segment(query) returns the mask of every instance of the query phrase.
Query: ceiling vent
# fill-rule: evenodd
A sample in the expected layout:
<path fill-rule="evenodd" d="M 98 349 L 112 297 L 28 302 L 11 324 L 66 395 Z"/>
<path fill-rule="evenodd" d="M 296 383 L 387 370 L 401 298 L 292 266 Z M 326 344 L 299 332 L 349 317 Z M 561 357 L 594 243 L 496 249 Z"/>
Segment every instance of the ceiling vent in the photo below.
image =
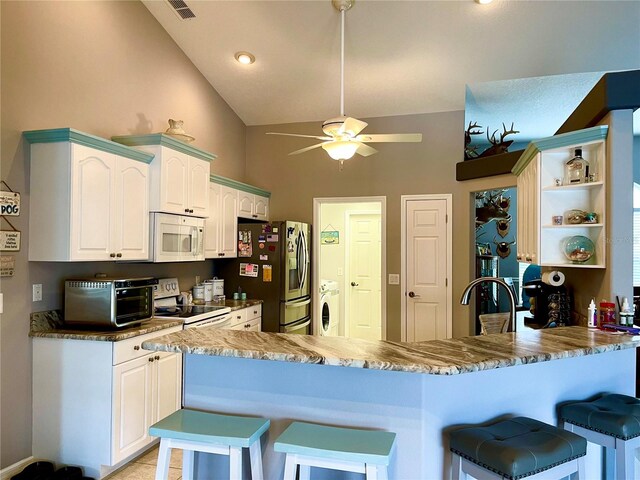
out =
<path fill-rule="evenodd" d="M 184 20 L 195 18 L 195 14 L 183 0 L 167 0 L 170 5 L 179 17 Z"/>

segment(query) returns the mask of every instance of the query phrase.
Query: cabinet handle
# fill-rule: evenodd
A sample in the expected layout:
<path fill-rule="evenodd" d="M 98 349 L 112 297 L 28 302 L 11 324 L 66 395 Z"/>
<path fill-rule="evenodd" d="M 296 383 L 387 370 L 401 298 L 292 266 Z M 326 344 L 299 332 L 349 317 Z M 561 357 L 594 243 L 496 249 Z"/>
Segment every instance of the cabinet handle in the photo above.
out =
<path fill-rule="evenodd" d="M 154 362 L 154 358 L 152 357 L 151 357 L 147 360 L 150 362 Z"/>
<path fill-rule="evenodd" d="M 157 356 L 154 356 L 155 361 L 156 360 L 160 360 L 160 356 L 159 355 L 155 355 Z"/>
<path fill-rule="evenodd" d="M 238 314 L 237 319 L 241 319 L 242 318 L 240 314 L 239 316 Z"/>
<path fill-rule="evenodd" d="M 121 258 L 122 257 L 122 253 L 117 253 L 116 256 L 117 258 Z"/>
<path fill-rule="evenodd" d="M 115 253 L 110 253 L 110 257 L 113 258 L 115 258 L 116 254 L 115 256 Z"/>
<path fill-rule="evenodd" d="M 532 257 L 528 256 L 526 257 L 526 261 L 532 261 Z"/>
<path fill-rule="evenodd" d="M 222 253 L 219 253 L 218 256 L 223 256 L 226 254 Z"/>
<path fill-rule="evenodd" d="M 252 313 L 257 314 L 257 310 L 253 310 L 255 311 Z"/>
<path fill-rule="evenodd" d="M 519 261 L 523 258 L 522 257 L 521 255 L 517 255 L 516 259 Z"/>
<path fill-rule="evenodd" d="M 140 346 L 138 345 L 136 345 L 132 348 L 137 351 L 140 350 Z"/>
<path fill-rule="evenodd" d="M 189 209 L 185 209 L 185 213 L 189 213 Z"/>
<path fill-rule="evenodd" d="M 254 218 L 258 218 L 258 215 L 253 214 L 252 217 Z"/>

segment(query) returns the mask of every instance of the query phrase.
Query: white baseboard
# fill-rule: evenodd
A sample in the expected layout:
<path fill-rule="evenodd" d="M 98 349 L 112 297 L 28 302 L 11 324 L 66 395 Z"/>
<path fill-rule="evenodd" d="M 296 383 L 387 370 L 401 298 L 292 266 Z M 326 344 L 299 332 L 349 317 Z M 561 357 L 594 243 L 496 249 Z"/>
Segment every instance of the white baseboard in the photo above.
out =
<path fill-rule="evenodd" d="M 21 472 L 26 466 L 35 461 L 35 459 L 32 455 L 11 465 L 0 470 L 0 480 L 9 480 L 13 476 Z"/>

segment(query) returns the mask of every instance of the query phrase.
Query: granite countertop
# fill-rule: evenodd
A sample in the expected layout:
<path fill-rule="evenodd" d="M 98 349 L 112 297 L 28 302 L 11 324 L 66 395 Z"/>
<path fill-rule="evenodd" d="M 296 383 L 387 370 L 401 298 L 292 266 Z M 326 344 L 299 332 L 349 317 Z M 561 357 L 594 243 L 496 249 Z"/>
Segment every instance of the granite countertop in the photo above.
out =
<path fill-rule="evenodd" d="M 191 329 L 159 337 L 143 342 L 142 347 L 149 350 L 303 363 L 444 375 L 451 375 L 552 360 L 607 352 L 640 346 L 640 338 L 608 333 L 575 326 L 514 333 L 509 333 L 412 343 L 351 339 L 340 337 L 330 337 L 209 329 Z"/>
<path fill-rule="evenodd" d="M 238 300 L 226 299 L 224 305 L 230 307 L 232 311 L 250 307 L 258 304 L 262 304 L 263 300 L 254 299 Z"/>
<path fill-rule="evenodd" d="M 60 311 L 45 311 L 31 313 L 29 337 L 101 341 L 119 341 L 176 326 L 183 325 L 183 320 L 152 319 L 145 321 L 135 326 L 125 327 L 118 329 L 103 329 L 92 327 L 79 327 L 75 326 L 71 327 L 65 324 Z"/>

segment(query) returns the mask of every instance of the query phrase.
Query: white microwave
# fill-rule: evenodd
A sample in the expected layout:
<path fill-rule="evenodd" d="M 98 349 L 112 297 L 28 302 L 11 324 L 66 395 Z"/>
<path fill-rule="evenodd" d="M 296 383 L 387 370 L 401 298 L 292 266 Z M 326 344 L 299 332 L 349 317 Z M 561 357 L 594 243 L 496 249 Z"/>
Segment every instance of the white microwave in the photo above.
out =
<path fill-rule="evenodd" d="M 204 251 L 204 219 L 200 218 L 164 213 L 151 213 L 150 223 L 151 227 L 150 248 L 152 262 L 172 262 L 201 261 L 205 260 Z"/>

